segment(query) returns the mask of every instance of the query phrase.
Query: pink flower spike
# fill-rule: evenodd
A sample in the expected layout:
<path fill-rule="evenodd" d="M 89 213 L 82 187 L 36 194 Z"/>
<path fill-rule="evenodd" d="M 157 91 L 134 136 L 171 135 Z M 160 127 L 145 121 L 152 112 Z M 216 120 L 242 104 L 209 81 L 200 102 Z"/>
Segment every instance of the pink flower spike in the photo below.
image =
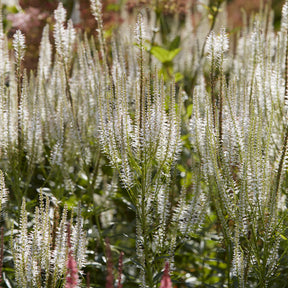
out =
<path fill-rule="evenodd" d="M 113 273 L 113 266 L 111 250 L 110 243 L 108 238 L 105 239 L 106 245 L 106 251 L 107 267 L 106 284 L 105 288 L 112 288 L 114 287 L 113 282 L 114 282 Z"/>
<path fill-rule="evenodd" d="M 76 288 L 78 283 L 78 273 L 77 264 L 71 252 L 70 252 L 68 256 L 67 269 L 66 283 L 65 288 Z"/>
<path fill-rule="evenodd" d="M 164 273 L 161 280 L 160 284 L 160 288 L 172 288 L 172 284 L 169 274 L 169 262 L 166 262 Z"/>
<path fill-rule="evenodd" d="M 123 267 L 123 258 L 124 254 L 123 250 L 120 254 L 118 268 L 118 284 L 117 288 L 123 288 L 123 285 L 121 283 L 121 279 Z"/>

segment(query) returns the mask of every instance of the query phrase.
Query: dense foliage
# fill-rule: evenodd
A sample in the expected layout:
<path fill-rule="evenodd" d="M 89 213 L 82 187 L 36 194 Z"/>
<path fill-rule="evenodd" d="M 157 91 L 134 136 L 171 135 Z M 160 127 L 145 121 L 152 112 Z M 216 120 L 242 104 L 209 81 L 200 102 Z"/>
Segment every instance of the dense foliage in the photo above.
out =
<path fill-rule="evenodd" d="M 134 287 L 287 287 L 288 267 L 287 199 L 288 83 L 288 1 L 283 4 L 280 30 L 276 31 L 273 25 L 273 12 L 268 4 L 255 15 L 244 16 L 243 27 L 236 32 L 226 29 L 226 1 L 201 1 L 192 7 L 185 2 L 185 9 L 173 14 L 173 9 L 162 1 L 150 2 L 150 10 L 140 10 L 133 16 L 119 6 L 122 22 L 115 31 L 107 34 L 102 15 L 102 3 L 98 0 L 91 0 L 91 11 L 97 24 L 96 37 L 89 37 L 75 28 L 61 2 L 55 10 L 53 24 L 44 26 L 39 51 L 38 69 L 27 71 L 24 66 L 27 46 L 24 33 L 17 29 L 11 41 L 7 37 L 1 14 L 0 21 L 0 205 L 1 217 L 0 274 L 1 287 Z M 174 11 L 182 7 L 178 1 Z"/>

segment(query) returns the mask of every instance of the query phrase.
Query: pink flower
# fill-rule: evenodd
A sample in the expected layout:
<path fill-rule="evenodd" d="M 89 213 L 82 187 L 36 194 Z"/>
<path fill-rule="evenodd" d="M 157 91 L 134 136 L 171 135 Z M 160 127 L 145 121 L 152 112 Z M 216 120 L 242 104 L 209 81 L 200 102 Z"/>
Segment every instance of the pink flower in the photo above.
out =
<path fill-rule="evenodd" d="M 123 260 L 124 252 L 121 252 L 120 254 L 118 268 L 118 284 L 117 288 L 121 288 L 124 286 L 121 283 L 121 278 L 123 267 Z"/>
<path fill-rule="evenodd" d="M 12 22 L 12 26 L 15 28 L 20 29 L 24 32 L 27 33 L 33 28 L 38 27 L 41 25 L 41 21 L 45 20 L 48 16 L 48 13 L 45 12 L 41 13 L 39 9 L 31 7 L 28 7 L 24 12 L 20 12 L 15 14 L 9 14 L 7 15 L 7 19 Z"/>
<path fill-rule="evenodd" d="M 106 251 L 107 267 L 106 284 L 105 288 L 112 288 L 114 287 L 113 282 L 114 282 L 113 273 L 113 266 L 111 250 L 110 243 L 108 238 L 105 239 L 106 245 Z"/>
<path fill-rule="evenodd" d="M 66 283 L 65 288 L 75 288 L 77 287 L 78 279 L 78 273 L 77 264 L 72 254 L 73 253 L 69 253 L 67 264 L 67 270 Z"/>
<path fill-rule="evenodd" d="M 169 264 L 170 263 L 166 262 L 164 273 L 161 280 L 160 284 L 160 288 L 172 288 L 172 284 L 169 274 Z"/>

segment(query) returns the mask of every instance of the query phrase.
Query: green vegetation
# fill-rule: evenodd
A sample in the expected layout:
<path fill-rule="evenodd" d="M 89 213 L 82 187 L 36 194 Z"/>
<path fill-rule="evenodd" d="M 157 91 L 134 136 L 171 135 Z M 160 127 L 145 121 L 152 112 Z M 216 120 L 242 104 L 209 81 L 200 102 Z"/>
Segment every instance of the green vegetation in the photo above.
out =
<path fill-rule="evenodd" d="M 96 37 L 77 31 L 61 2 L 54 12 L 54 20 L 44 27 L 39 52 L 38 68 L 34 71 L 25 69 L 25 56 L 29 48 L 24 34 L 18 29 L 11 40 L 6 37 L 7 19 L 0 19 L 0 208 L 1 213 L 0 278 L 1 287 L 107 287 L 141 288 L 224 287 L 287 287 L 288 267 L 287 195 L 288 89 L 288 2 L 283 3 L 281 22 L 278 31 L 274 28 L 273 12 L 268 4 L 245 20 L 243 27 L 230 31 L 225 26 L 225 1 L 201 1 L 192 7 L 187 1 L 185 8 L 171 0 L 170 7 L 160 0 L 134 14 L 128 14 L 123 3 L 109 4 L 106 8 L 114 13 L 120 13 L 123 20 L 115 30 L 106 31 L 102 3 L 98 0 L 91 0 L 91 11 L 97 24 Z"/>

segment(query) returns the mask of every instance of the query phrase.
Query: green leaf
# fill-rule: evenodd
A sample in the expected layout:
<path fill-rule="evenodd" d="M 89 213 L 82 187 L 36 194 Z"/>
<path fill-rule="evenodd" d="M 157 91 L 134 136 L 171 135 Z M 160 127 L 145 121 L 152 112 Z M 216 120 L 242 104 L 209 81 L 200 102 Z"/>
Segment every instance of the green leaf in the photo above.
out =
<path fill-rule="evenodd" d="M 180 172 L 184 172 L 185 174 L 186 170 L 183 166 L 179 164 L 178 166 L 177 164 L 177 168 Z"/>
<path fill-rule="evenodd" d="M 284 235 L 278 232 L 279 236 L 284 240 L 286 240 L 284 241 L 288 240 Z"/>
<path fill-rule="evenodd" d="M 172 51 L 178 48 L 179 48 L 180 44 L 180 36 L 176 36 L 170 44 L 169 47 L 169 51 Z"/>
<path fill-rule="evenodd" d="M 176 72 L 178 73 L 175 73 L 175 83 L 176 83 L 183 79 L 184 77 L 180 72 Z"/>
<path fill-rule="evenodd" d="M 169 52 L 169 61 L 172 61 L 177 55 L 181 50 L 182 49 L 179 48 L 175 49 Z"/>
<path fill-rule="evenodd" d="M 171 51 L 170 51 L 158 46 L 153 46 L 150 51 L 150 53 L 154 56 L 162 63 L 167 63 L 171 62 L 180 51 L 181 49 L 179 48 L 175 49 Z"/>
<path fill-rule="evenodd" d="M 191 105 L 188 105 L 187 109 L 187 113 L 186 114 L 187 118 L 190 118 L 192 114 L 193 110 L 193 104 L 189 104 Z"/>
<path fill-rule="evenodd" d="M 118 4 L 108 4 L 106 8 L 108 12 L 109 11 L 113 11 L 118 12 L 120 9 L 120 5 Z"/>
<path fill-rule="evenodd" d="M 75 195 L 74 195 L 70 197 L 64 202 L 66 203 L 69 210 L 73 208 L 74 207 L 76 207 L 78 203 L 77 199 Z"/>
<path fill-rule="evenodd" d="M 6 6 L 6 10 L 10 13 L 15 14 L 17 14 L 19 11 L 15 5 L 13 6 Z"/>
<path fill-rule="evenodd" d="M 159 61 L 163 63 L 167 62 L 167 60 L 169 56 L 169 51 L 161 47 L 155 46 L 153 46 L 150 51 L 151 54 L 156 57 Z"/>

